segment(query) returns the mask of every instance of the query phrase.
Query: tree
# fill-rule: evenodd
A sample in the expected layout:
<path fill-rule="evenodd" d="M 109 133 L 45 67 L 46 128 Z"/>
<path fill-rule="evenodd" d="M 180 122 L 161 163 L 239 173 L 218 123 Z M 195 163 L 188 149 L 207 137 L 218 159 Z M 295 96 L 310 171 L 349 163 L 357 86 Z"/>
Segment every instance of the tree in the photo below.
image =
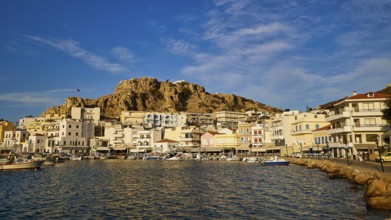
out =
<path fill-rule="evenodd" d="M 391 125 L 391 98 L 387 99 L 387 100 L 385 104 L 386 105 L 385 107 L 382 111 L 383 115 L 383 119 L 385 119 L 387 121 L 388 125 Z"/>

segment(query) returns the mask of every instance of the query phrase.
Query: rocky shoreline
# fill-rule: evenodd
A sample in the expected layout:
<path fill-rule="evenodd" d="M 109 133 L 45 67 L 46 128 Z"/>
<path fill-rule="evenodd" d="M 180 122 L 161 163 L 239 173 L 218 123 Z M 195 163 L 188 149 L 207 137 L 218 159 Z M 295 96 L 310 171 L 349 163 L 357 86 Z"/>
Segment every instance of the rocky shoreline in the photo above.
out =
<path fill-rule="evenodd" d="M 365 197 L 367 207 L 373 209 L 387 210 L 391 210 L 391 176 L 377 171 L 373 171 L 345 165 L 328 160 L 321 160 L 302 158 L 287 158 L 291 163 L 299 165 L 306 166 L 309 168 L 318 168 L 328 173 L 329 178 L 343 177 L 354 183 L 366 186 L 366 190 Z"/>

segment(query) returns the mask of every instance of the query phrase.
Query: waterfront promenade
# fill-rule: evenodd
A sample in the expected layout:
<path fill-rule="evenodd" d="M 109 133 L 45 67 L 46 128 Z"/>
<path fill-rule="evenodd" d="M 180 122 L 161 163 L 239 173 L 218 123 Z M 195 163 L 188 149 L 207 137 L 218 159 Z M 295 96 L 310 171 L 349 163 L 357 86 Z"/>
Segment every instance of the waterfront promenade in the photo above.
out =
<path fill-rule="evenodd" d="M 380 162 L 370 161 L 364 161 L 360 162 L 359 160 L 349 160 L 349 166 L 353 167 L 357 169 L 367 170 L 372 171 L 377 171 L 382 172 L 381 168 L 381 164 Z M 390 176 L 391 178 L 391 162 L 384 162 L 383 165 L 384 171 L 384 175 Z M 348 161 L 345 159 L 341 158 L 339 159 L 329 159 L 332 161 L 342 165 L 347 165 Z"/>

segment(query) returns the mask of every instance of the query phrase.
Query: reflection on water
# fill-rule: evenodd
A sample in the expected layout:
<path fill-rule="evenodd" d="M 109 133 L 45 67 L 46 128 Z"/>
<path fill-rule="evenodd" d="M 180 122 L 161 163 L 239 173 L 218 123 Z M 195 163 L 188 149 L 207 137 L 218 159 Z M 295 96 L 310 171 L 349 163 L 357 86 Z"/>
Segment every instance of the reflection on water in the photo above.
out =
<path fill-rule="evenodd" d="M 0 173 L 0 182 L 1 188 L 0 219 L 15 218 L 19 219 L 66 218 L 87 219 L 132 218 L 165 219 L 169 218 L 204 219 L 328 219 L 382 219 L 388 213 L 379 211 L 367 212 L 363 197 L 364 189 L 354 190 L 346 180 L 328 180 L 325 173 L 314 169 L 307 169 L 297 166 L 264 167 L 259 165 L 236 162 L 201 161 L 156 161 L 98 160 L 96 161 L 72 161 L 35 171 L 5 172 Z"/>

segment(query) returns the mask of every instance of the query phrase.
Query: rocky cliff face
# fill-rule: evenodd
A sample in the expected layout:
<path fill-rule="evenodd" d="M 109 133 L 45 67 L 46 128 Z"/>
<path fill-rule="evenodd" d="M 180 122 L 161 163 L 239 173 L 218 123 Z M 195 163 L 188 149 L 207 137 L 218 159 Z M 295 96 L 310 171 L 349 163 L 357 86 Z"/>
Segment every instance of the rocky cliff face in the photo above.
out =
<path fill-rule="evenodd" d="M 80 107 L 100 107 L 102 115 L 109 118 L 119 118 L 121 111 L 148 111 L 171 112 L 181 112 L 179 111 L 209 113 L 219 111 L 240 111 L 257 110 L 272 113 L 280 110 L 239 96 L 231 94 L 210 94 L 206 92 L 204 87 L 195 84 L 184 82 L 179 82 L 173 83 L 168 81 L 160 82 L 156 79 L 152 78 L 143 78 L 137 79 L 133 79 L 121 81 L 116 87 L 113 94 L 100 97 L 96 99 L 86 99 L 78 97 L 71 97 L 67 98 L 65 103 L 59 106 L 50 108 L 41 115 L 49 113 L 63 113 L 70 114 L 70 111 L 73 106 Z"/>

